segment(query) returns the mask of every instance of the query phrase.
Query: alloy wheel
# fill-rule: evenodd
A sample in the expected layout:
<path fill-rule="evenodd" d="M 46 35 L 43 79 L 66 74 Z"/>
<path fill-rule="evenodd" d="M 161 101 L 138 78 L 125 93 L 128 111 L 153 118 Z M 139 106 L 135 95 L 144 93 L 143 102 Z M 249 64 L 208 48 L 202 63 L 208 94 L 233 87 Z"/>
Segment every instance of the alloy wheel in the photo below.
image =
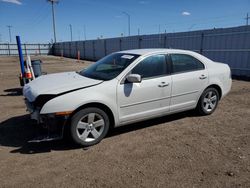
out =
<path fill-rule="evenodd" d="M 76 128 L 77 134 L 79 138 L 80 139 L 85 142 L 90 142 L 94 141 L 100 137 L 104 130 L 105 122 L 103 117 L 97 113 L 89 113 L 81 118 L 78 122 Z"/>
<path fill-rule="evenodd" d="M 203 105 L 204 111 L 205 109 L 208 113 L 209 112 L 213 111 L 217 104 L 218 100 L 217 94 L 213 91 L 209 91 L 209 93 L 208 91 L 204 97 L 203 101 Z"/>

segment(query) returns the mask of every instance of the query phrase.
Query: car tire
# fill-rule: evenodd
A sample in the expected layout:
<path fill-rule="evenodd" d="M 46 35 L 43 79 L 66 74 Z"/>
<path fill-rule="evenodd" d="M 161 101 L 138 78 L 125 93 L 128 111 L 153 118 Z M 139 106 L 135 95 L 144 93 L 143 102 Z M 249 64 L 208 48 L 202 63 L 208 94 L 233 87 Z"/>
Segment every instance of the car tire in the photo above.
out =
<path fill-rule="evenodd" d="M 206 89 L 205 90 L 202 94 L 198 102 L 196 109 L 198 113 L 199 114 L 205 116 L 203 115 L 208 115 L 212 114 L 215 110 L 218 104 L 219 100 L 219 94 L 217 90 L 217 89 L 211 87 Z"/>
<path fill-rule="evenodd" d="M 74 114 L 71 120 L 71 125 L 70 130 L 72 138 L 74 142 L 83 146 L 86 147 L 94 145 L 98 143 L 105 137 L 108 132 L 110 124 L 110 121 L 108 115 L 102 110 L 98 108 L 93 107 L 89 107 L 81 110 Z"/>

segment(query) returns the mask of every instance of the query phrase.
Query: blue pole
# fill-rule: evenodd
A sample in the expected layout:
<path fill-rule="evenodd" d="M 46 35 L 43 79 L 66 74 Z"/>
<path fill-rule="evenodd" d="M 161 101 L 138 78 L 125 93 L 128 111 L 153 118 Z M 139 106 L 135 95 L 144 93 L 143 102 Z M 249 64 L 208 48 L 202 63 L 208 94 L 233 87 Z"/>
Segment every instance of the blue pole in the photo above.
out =
<path fill-rule="evenodd" d="M 25 75 L 25 70 L 23 57 L 21 44 L 20 37 L 21 36 L 16 36 L 16 38 L 18 49 L 20 64 L 22 76 L 23 78 Z"/>

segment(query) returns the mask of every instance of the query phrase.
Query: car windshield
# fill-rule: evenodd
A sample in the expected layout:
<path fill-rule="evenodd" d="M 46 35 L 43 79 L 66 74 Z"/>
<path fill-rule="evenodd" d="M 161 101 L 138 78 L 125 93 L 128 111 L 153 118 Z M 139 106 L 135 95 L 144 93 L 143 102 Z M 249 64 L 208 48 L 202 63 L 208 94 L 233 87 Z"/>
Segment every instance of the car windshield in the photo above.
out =
<path fill-rule="evenodd" d="M 101 59 L 94 64 L 90 66 L 86 69 L 82 70 L 79 74 L 86 77 L 94 79 L 103 80 L 110 80 L 116 77 L 129 65 L 136 59 L 140 56 L 139 55 L 124 53 L 113 53 L 115 54 L 111 54 Z"/>

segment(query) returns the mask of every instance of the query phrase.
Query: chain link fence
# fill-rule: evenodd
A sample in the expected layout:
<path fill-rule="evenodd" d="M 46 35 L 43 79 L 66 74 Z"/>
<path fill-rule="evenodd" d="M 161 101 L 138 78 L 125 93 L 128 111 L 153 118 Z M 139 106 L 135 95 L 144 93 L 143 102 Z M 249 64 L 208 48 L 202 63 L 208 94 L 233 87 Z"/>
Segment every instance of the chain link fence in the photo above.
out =
<path fill-rule="evenodd" d="M 24 56 L 25 55 L 46 55 L 51 54 L 52 44 L 28 44 L 24 43 L 26 44 L 22 44 L 22 48 Z M 9 56 L 18 55 L 18 51 L 17 44 L 1 43 L 0 44 L 0 56 Z"/>

